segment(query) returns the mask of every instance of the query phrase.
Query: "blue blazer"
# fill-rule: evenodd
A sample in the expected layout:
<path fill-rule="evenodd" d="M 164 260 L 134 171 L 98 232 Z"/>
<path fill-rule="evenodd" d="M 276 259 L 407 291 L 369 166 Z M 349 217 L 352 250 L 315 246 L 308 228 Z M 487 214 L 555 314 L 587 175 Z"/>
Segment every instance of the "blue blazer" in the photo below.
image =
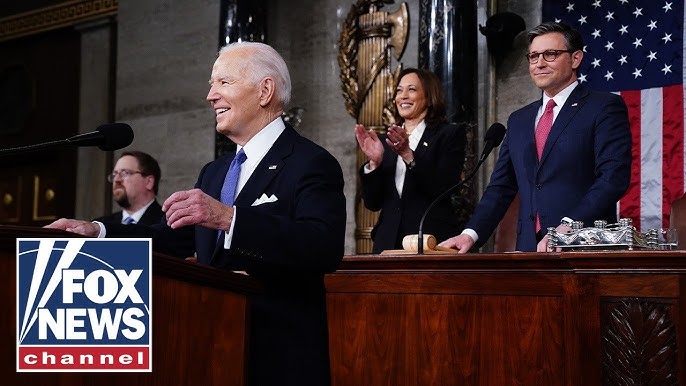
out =
<path fill-rule="evenodd" d="M 383 161 L 378 168 L 366 175 L 360 167 L 361 193 L 366 208 L 372 211 L 381 211 L 379 218 L 371 233 L 373 241 L 373 253 L 379 253 L 384 250 L 393 249 L 402 249 L 402 240 L 405 235 L 417 233 L 420 220 L 425 211 L 432 201 L 452 186 L 456 185 L 460 180 L 465 158 L 466 130 L 464 125 L 440 124 L 426 128 L 414 152 L 415 166 L 405 172 L 402 199 L 398 193 L 395 184 L 395 170 L 398 156 L 385 142 L 386 135 L 380 136 L 384 149 Z M 452 207 L 450 197 L 446 197 L 433 208 L 426 218 L 423 230 L 424 234 L 433 234 L 440 242 L 459 232 L 459 221 Z"/>
<path fill-rule="evenodd" d="M 627 108 L 622 98 L 612 93 L 590 91 L 578 84 L 562 107 L 552 127 L 539 163 L 537 156 L 534 138 L 536 114 L 542 105 L 542 99 L 512 113 L 508 119 L 507 130 L 491 180 L 466 228 L 474 229 L 479 236 L 478 246 L 482 245 L 494 230 L 504 215 L 516 194 L 520 193 L 520 206 L 517 227 L 517 251 L 535 251 L 537 243 L 535 235 L 535 214 L 539 213 L 543 234 L 550 227 L 557 227 L 564 216 L 592 225 L 594 221 L 603 219 L 611 223 L 617 222 L 616 203 L 628 189 L 631 171 L 631 136 Z"/>
<path fill-rule="evenodd" d="M 223 249 L 223 238 L 218 240 L 217 231 L 199 226 L 173 230 L 163 223 L 150 227 L 134 225 L 107 224 L 108 237 L 122 235 L 134 228 L 138 236 L 152 236 L 155 250 L 177 256 L 191 256 L 195 250 L 199 263 L 232 270 L 244 270 L 264 284 L 265 293 L 250 298 L 250 316 L 249 385 L 328 385 L 330 381 L 324 274 L 336 269 L 344 254 L 346 207 L 342 170 L 337 160 L 324 149 L 301 136 L 287 124 L 285 129 L 257 167 L 235 200 L 236 219 L 231 249 Z M 196 186 L 212 197 L 219 199 L 222 185 L 234 154 L 229 154 L 207 164 L 200 173 Z M 277 201 L 254 206 L 255 201 L 264 194 L 277 196 Z"/>

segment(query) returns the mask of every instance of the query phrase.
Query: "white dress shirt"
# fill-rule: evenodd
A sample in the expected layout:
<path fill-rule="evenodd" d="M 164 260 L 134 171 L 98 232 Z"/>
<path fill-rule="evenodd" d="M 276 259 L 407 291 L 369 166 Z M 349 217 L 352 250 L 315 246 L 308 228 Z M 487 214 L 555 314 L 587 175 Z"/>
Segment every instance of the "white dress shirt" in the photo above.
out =
<path fill-rule="evenodd" d="M 407 169 L 407 166 L 403 160 L 399 155 L 396 162 L 395 181 L 396 188 L 400 197 L 402 197 L 402 193 L 404 185 L 404 181 Z M 410 148 L 414 153 L 424 132 L 426 128 L 425 120 L 422 120 L 412 132 L 408 138 L 408 143 Z"/>

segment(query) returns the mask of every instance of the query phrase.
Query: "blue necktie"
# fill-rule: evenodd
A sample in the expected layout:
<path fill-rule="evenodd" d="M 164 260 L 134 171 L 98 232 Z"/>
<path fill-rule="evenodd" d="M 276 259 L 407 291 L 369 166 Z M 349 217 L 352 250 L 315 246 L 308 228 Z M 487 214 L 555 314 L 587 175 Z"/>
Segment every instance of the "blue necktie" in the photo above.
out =
<path fill-rule="evenodd" d="M 123 220 L 123 224 L 127 224 L 125 225 L 131 224 L 135 222 L 133 218 L 131 217 L 127 217 Z"/>
<path fill-rule="evenodd" d="M 242 148 L 241 148 L 231 162 L 222 187 L 220 199 L 222 203 L 228 206 L 233 206 L 238 181 L 242 164 L 247 158 Z M 218 230 L 217 237 L 220 238 L 222 234 L 223 230 Z"/>
<path fill-rule="evenodd" d="M 233 206 L 236 193 L 237 184 L 240 174 L 242 164 L 247 158 L 242 148 L 238 152 L 232 161 L 225 178 L 221 193 L 221 202 L 228 206 Z"/>

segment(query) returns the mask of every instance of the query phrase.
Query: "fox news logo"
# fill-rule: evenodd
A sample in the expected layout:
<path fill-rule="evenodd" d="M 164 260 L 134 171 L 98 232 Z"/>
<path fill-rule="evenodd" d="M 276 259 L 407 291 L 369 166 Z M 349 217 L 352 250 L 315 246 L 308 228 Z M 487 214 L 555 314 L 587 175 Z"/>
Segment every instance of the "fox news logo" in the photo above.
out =
<path fill-rule="evenodd" d="M 42 239 L 17 239 L 17 371 L 119 371 L 128 372 L 151 371 L 152 340 L 151 267 L 151 239 Z"/>

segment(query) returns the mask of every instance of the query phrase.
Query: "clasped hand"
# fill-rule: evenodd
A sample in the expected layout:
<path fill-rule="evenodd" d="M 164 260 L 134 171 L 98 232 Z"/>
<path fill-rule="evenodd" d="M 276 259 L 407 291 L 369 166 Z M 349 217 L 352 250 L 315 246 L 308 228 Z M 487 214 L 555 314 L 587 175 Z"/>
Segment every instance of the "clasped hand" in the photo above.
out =
<path fill-rule="evenodd" d="M 376 132 L 372 129 L 367 130 L 364 125 L 358 124 L 355 127 L 355 133 L 358 144 L 365 155 L 369 158 L 370 162 L 369 168 L 372 170 L 382 163 L 384 148 Z M 402 127 L 395 125 L 391 125 L 387 131 L 387 137 L 385 141 L 390 148 L 404 160 L 413 160 L 412 151 L 409 146 L 408 134 Z"/>

